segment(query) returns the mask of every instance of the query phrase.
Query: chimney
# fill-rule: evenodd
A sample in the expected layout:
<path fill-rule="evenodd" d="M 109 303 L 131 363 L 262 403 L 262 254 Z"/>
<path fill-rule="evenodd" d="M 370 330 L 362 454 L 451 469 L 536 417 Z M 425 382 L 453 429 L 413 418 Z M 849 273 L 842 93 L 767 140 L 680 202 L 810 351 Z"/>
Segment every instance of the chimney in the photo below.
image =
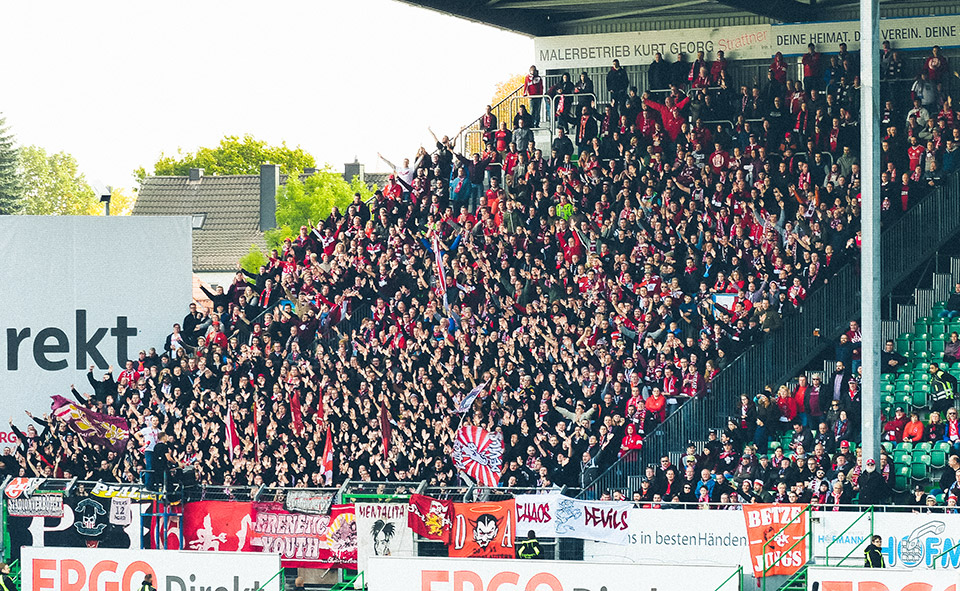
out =
<path fill-rule="evenodd" d="M 354 177 L 358 177 L 361 182 L 364 182 L 365 169 L 363 164 L 360 164 L 356 156 L 354 162 L 344 164 L 344 170 L 343 177 L 348 183 L 352 182 Z"/>
<path fill-rule="evenodd" d="M 259 230 L 262 232 L 276 227 L 276 201 L 279 184 L 279 166 L 272 164 L 262 164 L 260 168 L 260 211 Z"/>
<path fill-rule="evenodd" d="M 191 168 L 189 171 L 189 181 L 197 182 L 201 180 L 204 174 L 204 168 Z"/>

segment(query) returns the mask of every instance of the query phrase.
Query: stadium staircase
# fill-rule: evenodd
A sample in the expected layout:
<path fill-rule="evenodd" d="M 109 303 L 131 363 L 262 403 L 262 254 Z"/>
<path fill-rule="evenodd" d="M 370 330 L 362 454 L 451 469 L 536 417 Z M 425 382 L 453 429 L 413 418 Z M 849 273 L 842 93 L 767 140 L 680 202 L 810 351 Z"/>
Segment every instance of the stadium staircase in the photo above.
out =
<path fill-rule="evenodd" d="M 597 498 L 602 490 L 635 490 L 646 466 L 667 454 L 676 464 L 688 442 L 702 442 L 708 429 L 725 427 L 727 417 L 736 415 L 740 393 L 756 394 L 765 386 L 786 383 L 801 372 L 847 329 L 849 321 L 859 317 L 860 281 L 858 264 L 854 261 L 846 265 L 820 289 L 810 294 L 804 302 L 801 313 L 785 318 L 781 329 L 742 353 L 714 378 L 708 396 L 687 402 L 648 435 L 641 450 L 633 450 L 620 458 L 580 494 L 586 498 Z M 960 178 L 955 174 L 929 193 L 915 206 L 882 232 L 882 292 L 886 297 L 907 278 L 923 270 L 943 246 L 960 231 Z M 913 304 L 899 304 L 897 320 L 883 322 L 884 335 L 912 332 L 898 341 L 898 348 L 909 342 L 916 374 L 912 372 L 909 387 L 893 384 L 894 403 L 899 391 L 902 400 L 922 380 L 923 356 L 942 346 L 929 336 L 932 328 L 942 326 L 934 317 L 934 303 L 946 298 L 948 281 L 960 275 L 960 261 L 951 260 L 951 273 L 934 273 L 932 288 L 916 290 Z M 904 483 L 902 470 L 898 474 L 900 484 Z"/>

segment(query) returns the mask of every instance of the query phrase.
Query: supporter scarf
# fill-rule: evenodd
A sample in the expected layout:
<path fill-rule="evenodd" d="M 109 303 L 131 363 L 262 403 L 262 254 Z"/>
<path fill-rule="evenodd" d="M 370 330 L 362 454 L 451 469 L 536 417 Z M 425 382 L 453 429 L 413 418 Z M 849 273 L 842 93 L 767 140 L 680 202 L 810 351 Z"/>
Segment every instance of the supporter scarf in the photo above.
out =
<path fill-rule="evenodd" d="M 325 443 L 321 460 L 321 467 L 325 480 L 326 485 L 331 486 L 333 479 L 333 449 L 332 430 L 328 425 Z"/>
<path fill-rule="evenodd" d="M 295 433 L 299 436 L 303 431 L 303 420 L 299 389 L 295 388 L 291 391 L 290 399 L 291 416 Z"/>

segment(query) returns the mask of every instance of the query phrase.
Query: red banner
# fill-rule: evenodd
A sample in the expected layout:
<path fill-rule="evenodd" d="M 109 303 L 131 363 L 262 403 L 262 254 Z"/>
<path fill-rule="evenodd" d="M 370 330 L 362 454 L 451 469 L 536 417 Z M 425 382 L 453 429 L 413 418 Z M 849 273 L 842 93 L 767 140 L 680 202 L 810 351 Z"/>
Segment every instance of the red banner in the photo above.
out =
<path fill-rule="evenodd" d="M 807 544 L 804 538 L 808 532 L 808 514 L 802 511 L 807 505 L 793 504 L 752 504 L 743 506 L 743 510 L 754 573 L 756 577 L 775 575 L 792 575 L 807 561 Z"/>
<path fill-rule="evenodd" d="M 454 503 L 454 524 L 452 538 L 448 544 L 449 557 L 494 558 L 515 558 L 514 539 L 516 525 L 515 518 L 515 500 L 481 503 Z"/>
<path fill-rule="evenodd" d="M 412 494 L 410 500 L 410 509 L 408 513 L 408 526 L 417 534 L 428 539 L 449 542 L 453 524 L 454 514 L 454 502 L 435 499 L 431 497 L 417 494 Z"/>
<path fill-rule="evenodd" d="M 255 503 L 256 519 L 253 529 L 251 544 L 256 551 L 280 553 L 283 568 L 338 568 L 357 569 L 357 532 L 353 505 L 333 505 L 327 515 L 297 513 L 286 511 L 281 503 Z"/>
<path fill-rule="evenodd" d="M 183 515 L 182 525 L 185 549 L 199 551 L 253 551 L 249 543 L 254 533 L 253 529 L 255 518 L 252 502 L 211 501 L 187 502 Z"/>

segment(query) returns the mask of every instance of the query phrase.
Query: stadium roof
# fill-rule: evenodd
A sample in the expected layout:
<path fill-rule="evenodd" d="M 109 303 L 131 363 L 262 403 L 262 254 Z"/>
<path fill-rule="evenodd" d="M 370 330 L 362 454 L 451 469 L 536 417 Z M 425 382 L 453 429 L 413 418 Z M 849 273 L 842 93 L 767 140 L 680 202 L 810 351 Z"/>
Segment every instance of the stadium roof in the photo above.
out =
<path fill-rule="evenodd" d="M 532 36 L 547 36 L 597 32 L 612 25 L 624 31 L 625 21 L 629 21 L 626 30 L 651 29 L 651 25 L 668 19 L 675 22 L 678 18 L 696 19 L 698 23 L 687 26 L 727 26 L 746 23 L 741 20 L 795 22 L 857 18 L 858 0 L 552 0 L 399 0 L 405 3 Z M 927 14 L 951 14 L 956 12 L 956 5 L 951 9 L 943 3 L 908 0 L 880 0 L 884 6 L 920 8 Z M 672 26 L 666 28 L 688 28 Z"/>

